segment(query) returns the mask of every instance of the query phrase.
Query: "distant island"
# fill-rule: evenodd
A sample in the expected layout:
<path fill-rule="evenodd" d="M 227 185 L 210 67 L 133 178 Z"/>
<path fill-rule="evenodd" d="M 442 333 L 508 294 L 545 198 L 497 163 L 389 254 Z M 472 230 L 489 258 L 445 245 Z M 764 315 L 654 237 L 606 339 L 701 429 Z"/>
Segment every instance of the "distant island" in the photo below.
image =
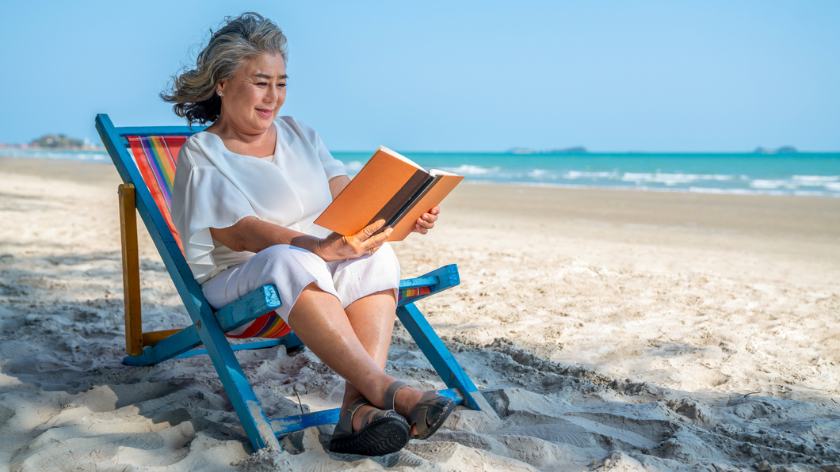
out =
<path fill-rule="evenodd" d="M 774 149 L 770 148 L 766 148 L 759 146 L 752 153 L 759 154 L 794 154 L 799 152 L 795 147 L 791 146 L 784 146 Z"/>
<path fill-rule="evenodd" d="M 588 153 L 585 147 L 577 146 L 573 147 L 558 149 L 540 150 L 536 150 L 525 148 L 513 148 L 508 150 L 507 153 L 520 154 L 584 154 Z"/>
<path fill-rule="evenodd" d="M 7 147 L 25 149 L 39 149 L 62 150 L 100 150 L 104 147 L 91 144 L 86 140 L 84 141 L 69 137 L 63 134 L 46 134 L 38 138 L 31 141 L 31 142 L 19 145 L 11 145 L 0 142 L 0 147 Z"/>

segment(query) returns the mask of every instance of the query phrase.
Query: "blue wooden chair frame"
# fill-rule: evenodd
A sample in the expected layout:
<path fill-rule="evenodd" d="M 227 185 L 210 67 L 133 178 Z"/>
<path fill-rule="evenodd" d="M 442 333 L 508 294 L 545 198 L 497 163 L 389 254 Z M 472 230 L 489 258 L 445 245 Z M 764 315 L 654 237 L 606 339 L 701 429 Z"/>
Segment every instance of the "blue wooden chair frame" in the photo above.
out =
<path fill-rule="evenodd" d="M 153 365 L 167 360 L 201 354 L 208 354 L 254 450 L 270 446 L 280 448 L 277 438 L 308 427 L 338 422 L 339 409 L 335 409 L 277 419 L 268 419 L 233 352 L 237 350 L 262 348 L 284 344 L 288 347 L 301 346 L 301 342 L 293 332 L 282 338 L 230 346 L 224 333 L 244 324 L 279 307 L 281 303 L 276 288 L 272 285 L 262 287 L 216 312 L 209 306 L 184 257 L 144 181 L 129 151 L 126 136 L 159 136 L 190 135 L 204 128 L 176 127 L 131 127 L 115 128 L 107 114 L 98 114 L 95 120 L 96 127 L 126 187 L 134 185 L 136 210 L 141 216 L 185 306 L 193 324 L 181 330 L 168 332 L 146 345 L 142 352 L 124 357 L 124 363 L 133 366 Z M 473 410 L 489 410 L 489 406 L 414 303 L 421 299 L 460 284 L 456 265 L 448 265 L 417 278 L 400 281 L 400 288 L 430 287 L 430 294 L 400 299 L 397 311 L 398 317 L 449 389 L 440 392 Z M 127 247 L 125 230 L 123 234 L 123 265 L 132 249 L 137 257 L 135 228 L 134 248 Z M 135 302 L 139 310 L 139 282 L 137 282 Z M 128 280 L 126 274 L 126 310 L 128 310 Z M 203 343 L 204 349 L 194 349 Z M 135 211 L 129 209 L 133 219 Z"/>

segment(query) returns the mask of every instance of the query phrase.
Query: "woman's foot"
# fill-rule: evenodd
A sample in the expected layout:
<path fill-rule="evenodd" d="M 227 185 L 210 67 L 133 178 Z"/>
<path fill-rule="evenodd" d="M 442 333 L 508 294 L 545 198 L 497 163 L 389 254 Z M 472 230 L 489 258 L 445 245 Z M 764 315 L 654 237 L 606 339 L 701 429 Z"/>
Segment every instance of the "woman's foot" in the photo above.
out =
<path fill-rule="evenodd" d="M 454 409 L 455 405 L 454 400 L 438 394 L 434 391 L 423 392 L 412 388 L 399 381 L 393 383 L 386 394 L 385 407 L 389 408 L 389 396 L 393 395 L 393 406 L 395 411 L 406 419 L 411 428 L 411 437 L 415 439 L 425 439 L 432 435 L 445 421 Z"/>
<path fill-rule="evenodd" d="M 369 456 L 379 456 L 396 452 L 403 448 L 408 442 L 410 434 L 410 429 L 404 418 L 393 411 L 380 410 L 370 405 L 366 399 L 362 398 L 347 406 L 343 406 L 339 421 L 331 438 L 329 448 L 330 452 L 364 455 Z"/>

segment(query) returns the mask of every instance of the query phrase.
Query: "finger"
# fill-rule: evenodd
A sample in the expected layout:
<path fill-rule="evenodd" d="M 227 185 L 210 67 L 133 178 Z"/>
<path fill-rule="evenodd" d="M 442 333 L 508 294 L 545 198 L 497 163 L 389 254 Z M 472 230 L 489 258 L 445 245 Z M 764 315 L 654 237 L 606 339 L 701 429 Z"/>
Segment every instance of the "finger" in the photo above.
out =
<path fill-rule="evenodd" d="M 426 222 L 433 223 L 434 223 L 438 220 L 438 216 L 428 213 L 427 213 L 422 216 L 421 217 L 420 219 Z"/>
<path fill-rule="evenodd" d="M 415 227 L 415 232 L 422 234 L 426 234 L 428 233 L 428 229 L 419 225 L 420 224 L 416 224 Z"/>
<path fill-rule="evenodd" d="M 367 226 L 361 231 L 358 234 L 362 240 L 367 240 L 372 236 L 384 226 L 386 222 L 384 219 L 381 219 Z"/>
<path fill-rule="evenodd" d="M 429 229 L 433 228 L 435 224 L 434 221 L 428 221 L 421 218 L 417 220 L 416 225 L 417 226 L 424 228 Z"/>
<path fill-rule="evenodd" d="M 388 238 L 394 229 L 389 227 L 384 231 L 368 239 L 365 244 L 368 250 L 372 248 L 376 249 L 386 242 Z"/>
<path fill-rule="evenodd" d="M 438 215 L 440 212 L 440 206 L 438 205 L 434 206 L 429 212 L 430 213 L 433 215 Z"/>

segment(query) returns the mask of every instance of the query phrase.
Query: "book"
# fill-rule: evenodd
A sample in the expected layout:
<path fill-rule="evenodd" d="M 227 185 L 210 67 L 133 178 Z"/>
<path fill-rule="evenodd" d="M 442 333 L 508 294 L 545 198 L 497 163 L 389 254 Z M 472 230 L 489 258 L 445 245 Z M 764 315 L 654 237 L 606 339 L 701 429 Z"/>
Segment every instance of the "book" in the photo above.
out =
<path fill-rule="evenodd" d="M 409 159 L 381 145 L 366 164 L 319 217 L 315 220 L 315 224 L 345 236 L 355 234 L 370 224 L 383 218 L 393 230 L 387 241 L 401 241 L 411 233 L 418 218 L 440 203 L 464 177 L 440 170 L 434 169 L 427 171 Z"/>

